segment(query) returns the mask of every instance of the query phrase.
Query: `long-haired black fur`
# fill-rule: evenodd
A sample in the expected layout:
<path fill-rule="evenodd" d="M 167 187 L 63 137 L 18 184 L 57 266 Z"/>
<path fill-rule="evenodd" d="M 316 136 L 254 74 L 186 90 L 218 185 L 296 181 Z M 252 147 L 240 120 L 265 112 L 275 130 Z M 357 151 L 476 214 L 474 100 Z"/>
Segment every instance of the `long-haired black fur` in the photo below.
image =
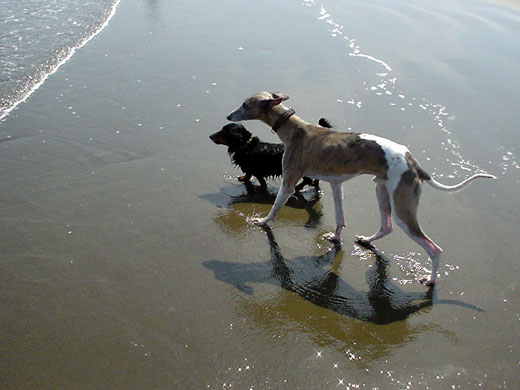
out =
<path fill-rule="evenodd" d="M 267 184 L 265 179 L 282 176 L 282 160 L 284 149 L 283 143 L 276 144 L 261 141 L 258 137 L 252 135 L 243 125 L 236 123 L 232 123 L 225 126 L 219 131 L 209 136 L 214 143 L 227 146 L 232 163 L 237 166 L 244 172 L 243 176 L 238 177 L 239 181 L 248 182 L 254 176 L 260 184 L 260 189 L 264 192 L 267 188 Z M 307 185 L 318 186 L 319 182 L 308 177 L 304 177 L 301 183 L 296 186 L 295 191 L 301 191 Z M 325 119 L 321 117 L 319 125 L 323 127 L 331 127 L 330 123 Z"/>

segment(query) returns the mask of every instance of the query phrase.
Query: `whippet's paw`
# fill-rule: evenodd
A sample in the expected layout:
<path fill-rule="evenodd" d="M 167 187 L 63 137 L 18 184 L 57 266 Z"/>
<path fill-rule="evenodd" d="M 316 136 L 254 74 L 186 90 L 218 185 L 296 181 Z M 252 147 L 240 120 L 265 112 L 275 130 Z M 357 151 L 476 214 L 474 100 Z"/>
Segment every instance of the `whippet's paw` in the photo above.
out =
<path fill-rule="evenodd" d="M 357 243 L 366 249 L 375 250 L 375 248 L 371 242 L 372 242 L 369 237 L 357 235 L 355 237 Z"/>
<path fill-rule="evenodd" d="M 267 226 L 268 219 L 266 218 L 261 218 L 251 217 L 253 218 L 249 218 L 246 220 L 250 223 L 252 223 L 258 226 Z"/>
<path fill-rule="evenodd" d="M 323 234 L 323 239 L 325 239 L 331 242 L 336 242 L 336 243 L 340 242 L 340 236 L 333 232 L 331 232 Z"/>
<path fill-rule="evenodd" d="M 369 237 L 358 235 L 356 235 L 355 238 L 358 243 L 365 245 L 370 245 L 370 242 Z"/>
<path fill-rule="evenodd" d="M 431 288 L 435 286 L 436 282 L 436 281 L 431 279 L 431 277 L 424 277 L 420 279 L 419 278 L 419 282 L 424 285 Z"/>

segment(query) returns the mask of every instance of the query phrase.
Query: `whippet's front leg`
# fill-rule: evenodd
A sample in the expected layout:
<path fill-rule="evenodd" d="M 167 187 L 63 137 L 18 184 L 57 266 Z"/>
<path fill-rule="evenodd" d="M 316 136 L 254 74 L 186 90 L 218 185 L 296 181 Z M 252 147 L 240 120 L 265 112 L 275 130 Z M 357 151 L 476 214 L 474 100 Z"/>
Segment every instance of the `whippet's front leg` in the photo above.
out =
<path fill-rule="evenodd" d="M 287 182 L 282 176 L 282 181 L 277 195 L 274 203 L 270 211 L 266 217 L 262 218 L 250 218 L 249 221 L 257 225 L 262 226 L 275 219 L 276 216 L 280 209 L 284 206 L 288 199 L 294 191 L 294 185 L 287 184 Z"/>
<path fill-rule="evenodd" d="M 345 225 L 344 215 L 343 208 L 343 189 L 341 183 L 334 183 L 330 183 L 333 195 L 335 210 L 336 228 L 335 232 L 326 233 L 322 237 L 333 242 L 339 242 L 342 229 Z"/>
<path fill-rule="evenodd" d="M 363 236 L 359 235 L 355 237 L 360 244 L 371 244 L 371 242 L 379 239 L 389 234 L 392 230 L 391 208 L 391 204 L 390 199 L 386 185 L 382 183 L 378 183 L 376 186 L 376 194 L 378 202 L 380 212 L 381 222 L 380 230 L 371 236 Z"/>

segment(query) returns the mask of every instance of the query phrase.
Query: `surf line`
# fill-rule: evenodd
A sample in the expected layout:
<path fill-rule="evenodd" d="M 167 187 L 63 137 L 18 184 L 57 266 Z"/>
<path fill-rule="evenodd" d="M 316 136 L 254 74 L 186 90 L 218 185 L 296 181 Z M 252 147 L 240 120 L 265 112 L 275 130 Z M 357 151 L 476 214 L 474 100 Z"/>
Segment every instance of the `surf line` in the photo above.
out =
<path fill-rule="evenodd" d="M 23 96 L 0 114 L 0 122 L 4 120 L 10 113 L 14 109 L 20 104 L 24 102 L 46 81 L 48 77 L 57 72 L 58 69 L 64 64 L 74 55 L 76 51 L 84 46 L 94 38 L 107 26 L 109 22 L 115 14 L 118 6 L 121 0 L 116 0 L 111 9 L 109 14 L 105 21 L 101 24 L 99 28 L 83 40 L 77 44 L 71 47 L 65 57 L 58 62 L 54 68 L 49 71 L 36 83 L 31 87 L 28 90 Z"/>
<path fill-rule="evenodd" d="M 451 165 L 471 174 L 485 171 L 465 158 L 460 151 L 460 147 L 455 139 L 452 138 L 452 133 L 445 124 L 445 120 L 452 120 L 455 118 L 448 114 L 446 107 L 439 104 L 435 104 L 424 98 L 415 98 L 407 99 L 402 93 L 398 93 L 396 101 L 390 102 L 390 106 L 394 106 L 402 111 L 414 106 L 420 101 L 419 108 L 428 113 L 437 126 L 444 134 L 445 139 L 441 144 L 455 159 L 455 161 L 449 161 Z M 396 88 L 396 78 L 391 76 L 392 68 L 389 64 L 382 60 L 371 55 L 363 53 L 355 38 L 350 38 L 343 33 L 343 26 L 335 22 L 331 15 L 326 9 L 324 5 L 321 5 L 318 20 L 322 21 L 330 25 L 329 32 L 332 37 L 342 36 L 347 42 L 350 49 L 348 55 L 352 57 L 362 58 L 375 63 L 383 67 L 386 71 L 375 74 L 380 80 L 374 85 L 365 89 L 379 96 L 386 95 L 393 95 Z M 302 5 L 310 7 L 316 6 L 316 0 L 302 0 Z M 352 98 L 346 102 L 353 105 L 358 108 L 362 108 L 362 101 L 357 102 Z M 343 100 L 338 99 L 338 102 L 343 102 Z"/>

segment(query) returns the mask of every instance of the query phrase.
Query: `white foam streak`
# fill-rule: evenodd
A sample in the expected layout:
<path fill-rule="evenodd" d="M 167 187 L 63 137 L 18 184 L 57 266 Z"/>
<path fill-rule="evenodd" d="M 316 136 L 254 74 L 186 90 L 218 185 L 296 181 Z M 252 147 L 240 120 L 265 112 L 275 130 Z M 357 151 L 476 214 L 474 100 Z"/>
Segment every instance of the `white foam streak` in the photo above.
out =
<path fill-rule="evenodd" d="M 381 65 L 389 72 L 393 71 L 392 70 L 392 68 L 385 62 L 372 56 L 364 54 L 359 53 L 349 53 L 349 56 L 353 57 L 357 57 L 364 58 L 368 59 Z"/>
<path fill-rule="evenodd" d="M 407 98 L 401 93 L 395 93 L 397 79 L 391 75 L 392 71 L 392 67 L 386 62 L 370 54 L 363 53 L 355 38 L 349 38 L 343 32 L 343 26 L 335 22 L 332 17 L 330 12 L 322 5 L 320 8 L 318 20 L 323 21 L 330 26 L 328 30 L 332 37 L 340 35 L 346 40 L 350 57 L 362 58 L 372 62 L 384 68 L 385 71 L 377 72 L 376 75 L 379 79 L 374 85 L 366 85 L 366 91 L 388 99 L 393 99 L 388 104 L 403 112 L 416 106 L 430 115 L 437 126 L 444 134 L 445 140 L 440 144 L 445 146 L 445 150 L 449 152 L 455 157 L 456 161 L 452 162 L 448 160 L 452 166 L 458 167 L 466 174 L 470 175 L 476 173 L 487 173 L 476 165 L 472 163 L 462 155 L 458 142 L 453 138 L 452 133 L 447 127 L 446 122 L 454 119 L 454 117 L 449 115 L 447 108 L 439 104 L 435 104 L 425 99 Z M 519 168 L 520 166 L 509 151 L 508 155 L 504 156 L 501 167 L 504 171 L 509 167 Z M 360 108 L 362 107 L 362 102 L 352 98 L 342 99 L 336 100 L 339 102 L 345 102 Z M 314 0 L 308 0 L 305 4 L 315 6 Z M 421 99 L 421 103 L 417 102 Z"/>

